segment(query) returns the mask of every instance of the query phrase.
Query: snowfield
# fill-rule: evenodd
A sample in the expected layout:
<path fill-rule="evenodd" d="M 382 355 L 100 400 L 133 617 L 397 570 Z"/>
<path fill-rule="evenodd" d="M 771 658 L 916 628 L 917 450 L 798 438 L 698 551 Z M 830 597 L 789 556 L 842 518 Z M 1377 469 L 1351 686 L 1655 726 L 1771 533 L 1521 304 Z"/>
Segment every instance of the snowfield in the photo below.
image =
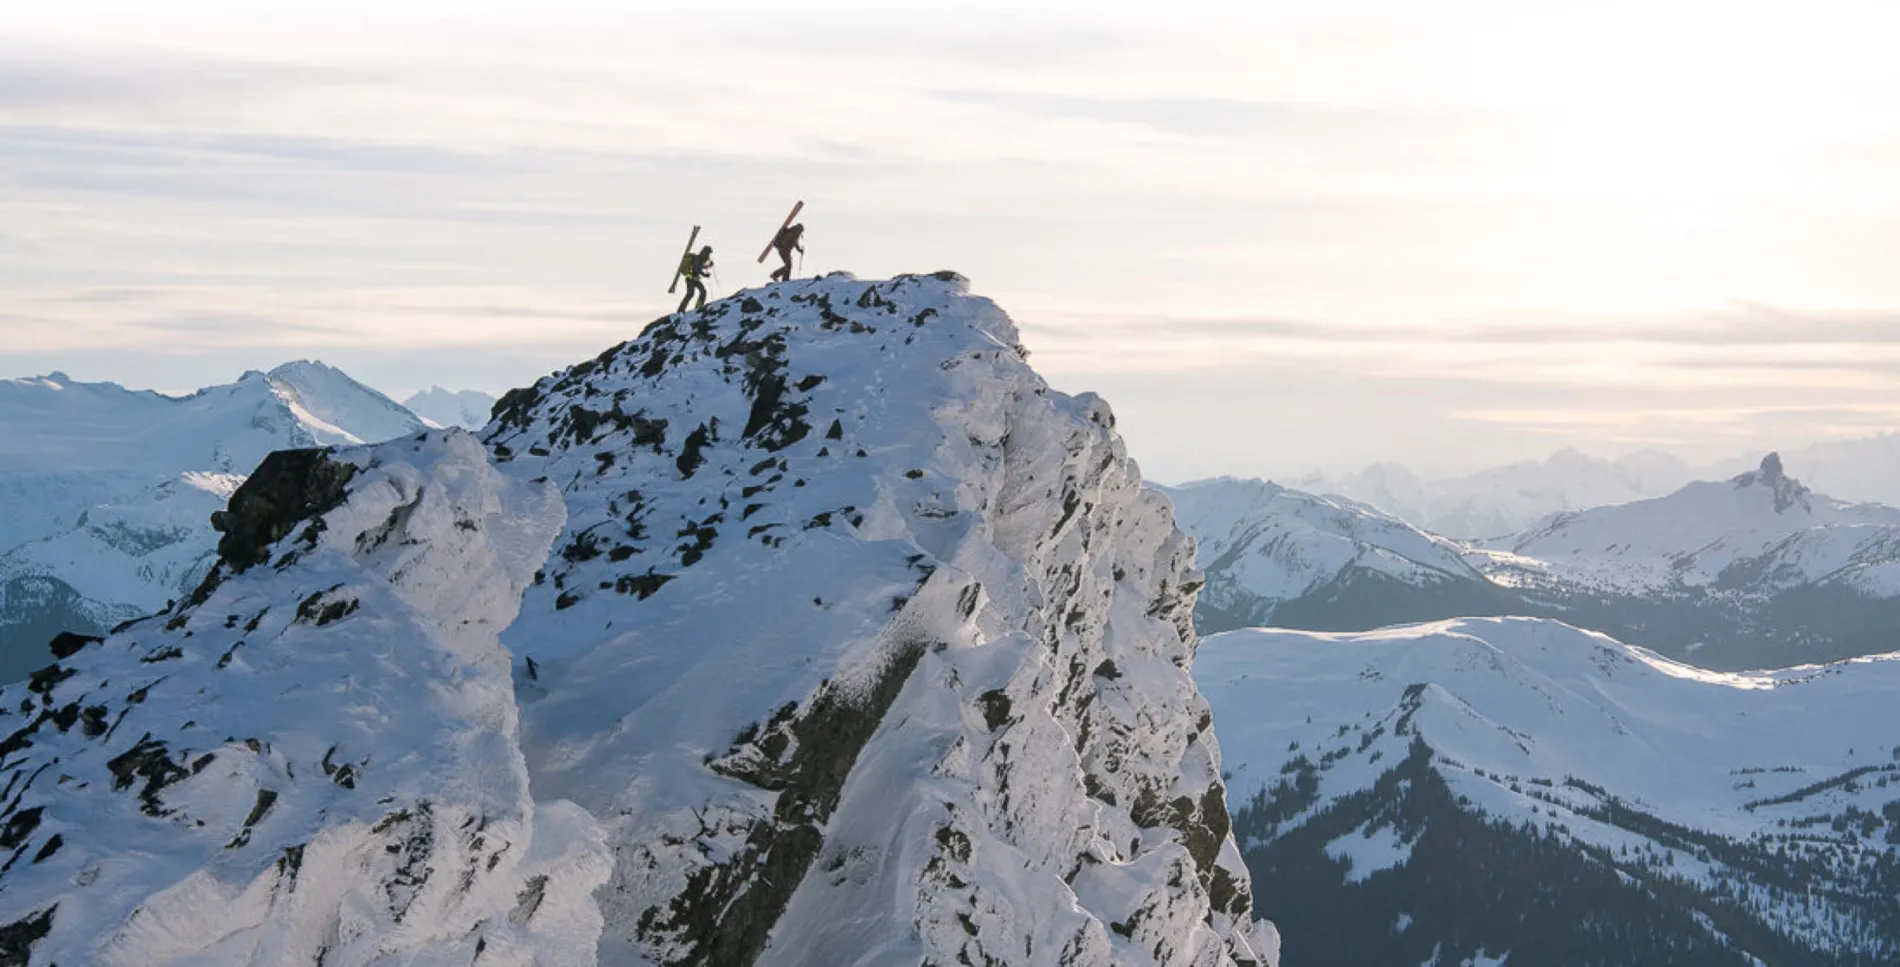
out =
<path fill-rule="evenodd" d="M 1196 571 L 1164 498 L 1144 490 L 1102 400 L 1056 394 L 1027 366 L 1013 324 L 952 273 L 866 283 L 841 275 L 768 287 L 654 323 L 639 338 L 502 399 L 481 440 L 441 430 L 374 447 L 278 455 L 248 480 L 222 518 L 221 564 L 213 579 L 177 609 L 66 653 L 60 665 L 6 690 L 5 845 L 16 859 L 0 877 L 0 961 L 148 964 L 804 964 L 1260 965 L 1277 963 L 1278 932 L 1251 917 L 1249 880 L 1231 834 L 1209 711 L 1189 675 Z"/>
<path fill-rule="evenodd" d="M 1284 805 L 1271 827 L 1254 828 L 1248 850 L 1284 839 L 1353 797 L 1378 816 L 1325 846 L 1354 884 L 1403 867 L 1422 834 L 1400 807 L 1367 807 L 1365 797 L 1385 803 L 1392 777 L 1419 749 L 1462 808 L 1510 826 L 1541 831 L 1580 856 L 1597 856 L 1636 884 L 1683 884 L 1710 898 L 1709 910 L 1733 909 L 1813 952 L 1854 954 L 1883 963 L 1898 955 L 1891 896 L 1900 814 L 1891 807 L 1900 761 L 1891 708 L 1900 688 L 1900 655 L 1748 675 L 1707 672 L 1551 620 L 1504 618 L 1460 620 L 1348 635 L 1255 629 L 1214 636 L 1205 641 L 1194 673 L 1213 708 L 1237 804 L 1264 794 Z M 1309 795 L 1292 794 L 1289 776 L 1311 783 Z M 1271 883 L 1260 901 L 1273 914 Z"/>

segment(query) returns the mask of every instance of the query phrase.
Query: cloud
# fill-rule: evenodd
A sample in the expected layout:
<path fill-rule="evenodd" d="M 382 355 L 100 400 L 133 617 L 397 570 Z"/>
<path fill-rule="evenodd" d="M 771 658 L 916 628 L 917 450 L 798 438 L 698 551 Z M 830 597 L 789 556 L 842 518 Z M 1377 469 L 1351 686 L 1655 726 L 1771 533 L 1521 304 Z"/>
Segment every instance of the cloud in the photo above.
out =
<path fill-rule="evenodd" d="M 376 74 L 337 63 L 317 64 L 170 51 L 147 45 L 77 46 L 55 42 L 31 43 L 0 37 L 0 114 L 58 118 L 79 111 L 167 112 L 210 103 L 281 95 L 302 88 L 365 82 Z"/>
<path fill-rule="evenodd" d="M 1620 343 L 1694 347 L 1900 345 L 1900 313 L 1799 313 L 1762 306 L 1742 305 L 1727 311 L 1686 314 L 1582 317 L 1535 312 L 1522 313 L 1515 321 L 1466 322 L 1448 320 L 1428 325 L 1397 326 L 1323 322 L 1269 317 L 1154 317 L 1105 315 L 1047 329 L 1056 340 L 1095 340 L 1104 333 L 1203 338 L 1227 341 L 1301 340 L 1325 343 L 1399 345 L 1434 344 L 1481 345 L 1538 345 Z M 1730 365 L 1728 360 L 1704 359 L 1698 365 Z"/>
<path fill-rule="evenodd" d="M 933 96 L 948 103 L 1007 110 L 1046 119 L 1091 121 L 1142 126 L 1169 133 L 1202 137 L 1275 137 L 1296 150 L 1313 151 L 1382 147 L 1388 151 L 1430 142 L 1466 141 L 1481 131 L 1496 135 L 1496 129 L 1476 115 L 1437 110 L 1313 102 L 1250 100 L 1218 95 L 1078 95 L 1018 89 L 949 88 L 931 92 Z"/>

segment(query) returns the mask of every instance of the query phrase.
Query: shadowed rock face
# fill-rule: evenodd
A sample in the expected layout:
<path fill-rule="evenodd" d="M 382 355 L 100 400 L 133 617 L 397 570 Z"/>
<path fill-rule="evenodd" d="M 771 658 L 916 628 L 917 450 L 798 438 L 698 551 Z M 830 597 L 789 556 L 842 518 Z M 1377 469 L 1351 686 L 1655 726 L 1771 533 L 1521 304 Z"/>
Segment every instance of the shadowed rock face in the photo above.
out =
<path fill-rule="evenodd" d="M 349 481 L 357 471 L 353 465 L 331 461 L 329 449 L 306 449 L 271 452 L 232 497 L 227 510 L 212 514 L 212 527 L 224 535 L 217 544 L 220 556 L 236 574 L 269 560 L 270 548 L 289 534 L 297 524 L 318 517 L 342 502 Z"/>

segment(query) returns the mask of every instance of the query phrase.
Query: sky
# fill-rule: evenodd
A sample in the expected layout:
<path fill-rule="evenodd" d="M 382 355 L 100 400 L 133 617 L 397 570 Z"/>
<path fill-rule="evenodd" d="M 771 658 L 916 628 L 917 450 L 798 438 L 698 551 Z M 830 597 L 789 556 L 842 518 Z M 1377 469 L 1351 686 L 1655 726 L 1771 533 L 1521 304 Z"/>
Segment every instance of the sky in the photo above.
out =
<path fill-rule="evenodd" d="M 1390 460 L 1442 475 L 1574 447 L 1606 457 L 1653 446 L 1696 459 L 1900 429 L 1900 57 L 1900 3 L 1867 2 L 1416 2 L 746 3 L 141 1 L 0 5 L 0 377 L 49 373 L 181 392 L 294 358 L 321 358 L 398 397 L 431 385 L 504 392 L 628 337 L 675 304 L 664 290 L 691 225 L 717 250 L 716 296 L 766 281 L 754 257 L 795 199 L 805 200 L 806 275 L 843 268 L 863 278 L 954 268 L 1013 315 L 1040 371 L 1059 389 L 1103 393 L 1148 476 L 1175 481 L 1221 473 L 1287 476 Z"/>

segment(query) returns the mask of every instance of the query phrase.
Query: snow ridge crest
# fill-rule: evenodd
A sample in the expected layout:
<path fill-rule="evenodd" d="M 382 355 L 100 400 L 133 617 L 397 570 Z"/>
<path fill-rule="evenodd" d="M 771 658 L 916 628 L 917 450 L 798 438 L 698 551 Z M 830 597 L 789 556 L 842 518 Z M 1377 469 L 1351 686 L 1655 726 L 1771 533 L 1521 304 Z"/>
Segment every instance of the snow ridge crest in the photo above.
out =
<path fill-rule="evenodd" d="M 485 439 L 511 473 L 560 483 L 569 524 L 506 641 L 537 668 L 522 684 L 524 731 L 538 793 L 572 799 L 602 819 L 619 862 L 605 892 L 608 964 L 785 964 L 866 962 L 1258 964 L 1245 872 L 1228 832 L 1216 748 L 1203 704 L 1186 673 L 1195 643 L 1189 618 L 1199 578 L 1163 499 L 1143 492 L 1101 400 L 1053 393 L 1026 364 L 1011 320 L 951 272 L 874 282 L 841 277 L 771 286 L 656 322 L 641 337 L 499 401 Z"/>

